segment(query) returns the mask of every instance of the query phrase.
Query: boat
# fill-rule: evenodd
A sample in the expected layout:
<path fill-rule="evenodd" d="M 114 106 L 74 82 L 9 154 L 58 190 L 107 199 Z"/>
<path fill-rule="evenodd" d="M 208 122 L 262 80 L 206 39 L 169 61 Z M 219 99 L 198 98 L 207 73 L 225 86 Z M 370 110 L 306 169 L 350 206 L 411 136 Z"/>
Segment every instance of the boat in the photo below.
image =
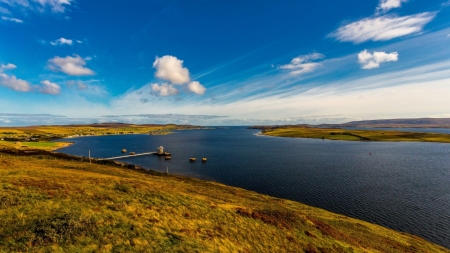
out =
<path fill-rule="evenodd" d="M 202 162 L 206 162 L 207 160 L 207 158 L 202 158 Z"/>
<path fill-rule="evenodd" d="M 171 158 L 171 156 L 165 156 L 165 160 L 170 160 Z"/>
<path fill-rule="evenodd" d="M 190 158 L 189 161 L 191 162 L 195 162 L 196 160 L 196 158 Z"/>
<path fill-rule="evenodd" d="M 137 153 L 134 152 L 130 152 L 129 155 L 135 155 Z"/>
<path fill-rule="evenodd" d="M 127 150 L 125 148 L 120 151 L 123 153 L 127 153 Z"/>

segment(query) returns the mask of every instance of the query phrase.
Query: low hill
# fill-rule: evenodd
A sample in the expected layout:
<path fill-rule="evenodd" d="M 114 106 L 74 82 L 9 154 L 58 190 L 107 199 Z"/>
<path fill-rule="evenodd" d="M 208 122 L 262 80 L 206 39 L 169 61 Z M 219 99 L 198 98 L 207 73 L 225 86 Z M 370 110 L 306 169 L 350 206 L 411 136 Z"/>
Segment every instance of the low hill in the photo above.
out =
<path fill-rule="evenodd" d="M 374 120 L 354 121 L 346 123 L 340 124 L 328 124 L 318 125 L 321 127 L 328 127 L 332 128 L 339 127 L 360 127 L 373 128 L 377 127 L 386 128 L 450 128 L 450 118 L 413 118 L 409 119 L 392 119 Z"/>
<path fill-rule="evenodd" d="M 291 201 L 280 199 L 225 185 L 183 177 L 130 169 L 109 165 L 91 164 L 78 158 L 61 156 L 55 157 L 49 153 L 42 152 L 34 156 L 19 156 L 0 153 L 0 246 L 0 252 L 209 252 L 423 252 L 450 252 L 449 250 L 412 235 L 398 232 L 376 225 Z"/>

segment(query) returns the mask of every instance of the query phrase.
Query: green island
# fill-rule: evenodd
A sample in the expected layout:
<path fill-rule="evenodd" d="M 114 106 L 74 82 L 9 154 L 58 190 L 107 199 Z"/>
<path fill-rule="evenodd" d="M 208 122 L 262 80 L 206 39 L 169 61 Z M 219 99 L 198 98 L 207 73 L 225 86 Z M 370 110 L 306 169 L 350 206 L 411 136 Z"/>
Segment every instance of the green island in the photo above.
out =
<path fill-rule="evenodd" d="M 106 164 L 99 164 L 95 160 L 36 149 L 15 150 L 3 148 L 0 153 L 0 227 L 0 252 L 237 252 L 442 252 L 450 252 L 450 250 L 409 234 L 398 232 L 373 224 L 298 203 L 212 182 L 148 171 L 134 166 L 110 161 Z"/>
<path fill-rule="evenodd" d="M 383 141 L 398 142 L 402 141 L 413 142 L 431 142 L 450 143 L 450 134 L 422 132 L 409 132 L 398 130 L 350 130 L 339 128 L 325 128 L 302 125 L 297 126 L 293 125 L 286 126 L 260 126 L 250 127 L 253 129 L 262 129 L 261 135 L 281 137 L 308 138 L 333 140 L 356 141 Z"/>

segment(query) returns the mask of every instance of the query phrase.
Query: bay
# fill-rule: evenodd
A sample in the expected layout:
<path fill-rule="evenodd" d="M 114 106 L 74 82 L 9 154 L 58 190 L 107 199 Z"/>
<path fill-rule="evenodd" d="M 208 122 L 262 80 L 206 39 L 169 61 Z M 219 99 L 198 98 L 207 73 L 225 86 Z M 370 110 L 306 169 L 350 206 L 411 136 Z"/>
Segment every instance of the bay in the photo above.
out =
<path fill-rule="evenodd" d="M 120 156 L 122 147 L 137 153 L 154 151 L 161 145 L 173 155 L 171 161 L 157 156 L 146 156 L 129 158 L 119 160 L 158 171 L 210 180 L 300 202 L 306 204 L 371 222 L 400 231 L 417 235 L 450 249 L 450 144 L 409 142 L 355 142 L 259 136 L 258 131 L 241 127 L 228 127 L 211 130 L 202 130 L 180 131 L 173 134 L 156 136 L 148 135 L 121 135 L 72 138 L 77 143 L 58 151 L 74 155 L 87 156 L 89 149 L 93 158 Z M 196 157 L 198 162 L 189 162 L 189 157 Z M 200 161 L 203 156 L 209 160 L 204 164 Z"/>

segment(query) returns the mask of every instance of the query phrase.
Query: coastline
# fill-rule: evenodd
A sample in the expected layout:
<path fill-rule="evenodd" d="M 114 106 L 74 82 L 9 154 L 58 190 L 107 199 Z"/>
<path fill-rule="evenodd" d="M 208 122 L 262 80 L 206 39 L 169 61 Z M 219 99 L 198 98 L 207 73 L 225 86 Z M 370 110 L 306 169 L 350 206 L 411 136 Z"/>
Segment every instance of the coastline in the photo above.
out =
<path fill-rule="evenodd" d="M 259 129 L 262 131 L 255 135 L 259 135 L 275 137 L 296 138 L 319 139 L 326 140 L 355 141 L 393 142 L 427 142 L 450 143 L 450 134 L 425 132 L 417 132 L 390 130 L 353 130 L 337 128 L 322 128 L 286 126 L 270 126 L 266 127 L 250 127 L 250 129 Z"/>
<path fill-rule="evenodd" d="M 105 244 L 128 246 L 127 251 L 145 251 L 156 245 L 167 245 L 168 241 L 175 240 L 171 247 L 192 251 L 213 252 L 217 245 L 228 246 L 235 250 L 259 251 L 269 248 L 276 252 L 292 251 L 298 252 L 345 252 L 352 248 L 351 252 L 384 251 L 394 248 L 404 253 L 412 247 L 421 252 L 450 252 L 446 248 L 410 234 L 404 233 L 371 223 L 300 203 L 210 181 L 152 171 L 111 161 L 89 164 L 89 160 L 84 157 L 72 156 L 61 153 L 35 150 L 34 154 L 24 151 L 0 158 L 1 181 L 10 187 L 4 193 L 6 200 L 15 199 L 15 203 L 4 209 L 0 221 L 8 225 L 0 228 L 0 232 L 4 235 L 0 240 L 7 249 L 47 249 L 57 246 L 68 251 L 83 248 L 83 240 L 87 235 L 97 251 Z M 31 247 L 20 244 L 6 244 L 4 240 L 25 240 L 30 232 L 35 238 L 52 239 L 44 233 L 58 232 L 57 237 L 63 239 L 46 244 L 38 240 Z M 74 230 L 66 230 L 66 224 L 75 224 Z M 29 194 L 18 194 L 16 187 Z M 254 231 L 262 231 L 255 237 Z M 15 175 L 20 172 L 20 180 Z M 104 237 L 105 233 L 114 237 Z M 83 229 L 79 234 L 76 229 Z M 16 237 L 17 232 L 24 230 Z M 123 244 L 130 241 L 134 244 Z M 18 215 L 25 211 L 26 215 Z"/>

